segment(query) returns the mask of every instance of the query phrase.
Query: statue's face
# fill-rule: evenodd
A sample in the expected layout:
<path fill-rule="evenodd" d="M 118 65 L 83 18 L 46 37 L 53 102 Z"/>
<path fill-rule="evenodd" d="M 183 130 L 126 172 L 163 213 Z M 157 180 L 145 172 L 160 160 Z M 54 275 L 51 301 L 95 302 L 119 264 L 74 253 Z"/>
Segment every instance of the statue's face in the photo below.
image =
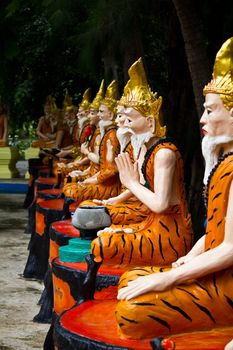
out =
<path fill-rule="evenodd" d="M 51 114 L 51 110 L 49 105 L 47 103 L 46 105 L 45 103 L 44 108 L 45 119 L 48 120 Z"/>
<path fill-rule="evenodd" d="M 99 120 L 98 112 L 95 109 L 91 108 L 89 112 L 88 117 L 90 121 L 91 126 L 92 125 L 96 125 Z"/>
<path fill-rule="evenodd" d="M 99 108 L 98 115 L 101 120 L 106 121 L 111 121 L 113 118 L 113 112 L 111 112 L 107 106 L 103 104 L 101 104 Z"/>
<path fill-rule="evenodd" d="M 78 110 L 78 111 L 77 115 L 78 119 L 82 119 L 82 118 L 86 117 L 87 113 L 87 112 L 84 108 L 80 106 Z"/>
<path fill-rule="evenodd" d="M 151 117 L 147 117 L 143 116 L 140 112 L 131 107 L 129 107 L 124 109 L 125 119 L 124 126 L 129 128 L 136 134 L 140 134 L 145 133 L 150 131 L 153 132 L 154 130 L 154 125 Z"/>
<path fill-rule="evenodd" d="M 117 113 L 115 121 L 117 126 L 120 128 L 124 127 L 124 123 L 125 123 L 126 116 L 124 112 L 124 107 L 119 105 L 118 107 L 117 105 Z"/>
<path fill-rule="evenodd" d="M 218 136 L 233 136 L 233 108 L 229 110 L 225 108 L 219 94 L 210 93 L 205 96 L 204 111 L 200 121 L 202 125 L 202 129 L 203 135 L 207 135 L 211 137 Z"/>

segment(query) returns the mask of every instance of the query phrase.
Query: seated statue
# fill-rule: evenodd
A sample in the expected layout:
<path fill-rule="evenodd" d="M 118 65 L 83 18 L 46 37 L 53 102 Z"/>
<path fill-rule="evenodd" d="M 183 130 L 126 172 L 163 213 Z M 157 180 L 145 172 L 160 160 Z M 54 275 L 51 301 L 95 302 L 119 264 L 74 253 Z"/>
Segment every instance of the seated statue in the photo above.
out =
<path fill-rule="evenodd" d="M 205 100 L 204 107 L 204 112 L 200 120 L 204 137 L 202 143 L 203 154 L 206 162 L 204 181 L 206 187 L 204 195 L 207 206 L 207 221 L 206 232 L 188 253 L 174 262 L 171 269 L 164 271 L 151 266 L 136 268 L 123 274 L 120 281 L 118 295 L 119 302 L 116 311 L 116 316 L 120 332 L 124 336 L 132 338 L 145 338 L 180 333 L 208 330 L 219 327 L 233 327 L 233 290 L 232 286 L 233 270 L 233 234 L 232 230 L 233 206 L 233 68 L 233 36 L 223 44 L 216 57 L 212 80 L 204 89 Z M 146 189 L 141 189 L 135 173 L 130 165 L 123 170 L 127 159 L 123 157 L 117 161 L 121 179 L 132 192 L 137 191 L 138 197 L 143 196 L 151 197 L 151 206 L 155 206 L 156 202 Z M 126 171 L 131 173 L 128 179 Z M 152 244 L 155 250 L 156 245 Z M 175 229 L 174 234 L 178 233 Z"/>
<path fill-rule="evenodd" d="M 157 98 L 156 94 L 152 93 L 148 85 L 141 59 L 139 59 L 129 70 L 130 79 L 128 83 L 128 91 L 124 100 L 125 126 L 131 129 L 133 133 L 131 141 L 136 162 L 132 164 L 128 153 L 122 153 L 116 160 L 118 166 L 121 161 L 127 166 L 126 172 L 132 186 L 121 175 L 121 183 L 127 187 L 131 194 L 137 197 L 150 211 L 144 220 L 138 223 L 136 221 L 129 224 L 112 225 L 99 233 L 99 237 L 92 242 L 91 251 L 97 262 L 104 261 L 104 263 L 124 266 L 131 265 L 137 266 L 152 263 L 157 266 L 167 265 L 190 250 L 192 242 L 192 232 L 190 216 L 187 212 L 183 179 L 183 166 L 181 157 L 176 147 L 168 140 L 164 138 L 165 128 L 160 126 L 159 115 L 162 98 Z M 132 176 L 136 179 L 132 182 Z M 137 183 L 137 188 L 133 186 Z"/>
<path fill-rule="evenodd" d="M 7 116 L 3 107 L 1 103 L 0 105 L 0 147 L 7 147 L 8 145 L 8 121 Z"/>
<path fill-rule="evenodd" d="M 86 206 L 103 205 L 107 208 L 113 224 L 129 224 L 133 222 L 140 222 L 144 220 L 150 213 L 150 209 L 148 208 L 125 188 L 124 186 L 121 186 L 121 192 L 118 196 L 106 199 L 100 200 L 95 199 L 82 202 L 79 206 Z M 119 100 L 117 106 L 117 115 L 115 121 L 118 128 L 117 131 L 117 137 L 119 141 L 120 145 L 121 152 L 125 151 L 129 153 L 130 157 L 133 162 L 135 161 L 132 146 L 130 140 L 131 140 L 132 132 L 130 128 L 124 126 L 125 119 L 124 108 L 121 103 L 121 100 Z M 109 143 L 109 147 L 112 147 L 111 143 Z M 110 161 L 114 161 L 113 156 Z M 113 149 L 109 151 L 113 153 Z"/>
<path fill-rule="evenodd" d="M 114 124 L 114 115 L 117 98 L 117 84 L 114 80 L 108 87 L 106 93 L 105 98 L 101 101 L 98 114 L 101 119 L 99 123 L 101 140 L 99 149 L 100 155 L 100 165 L 99 172 L 95 173 L 93 176 L 86 179 L 82 182 L 74 183 L 69 183 L 64 186 L 63 191 L 66 197 L 75 200 L 77 204 L 84 200 L 92 198 L 102 199 L 119 194 L 120 184 L 116 164 L 108 160 L 108 149 L 107 145 L 110 139 L 114 149 L 114 158 L 119 152 L 119 143 L 116 134 L 116 128 Z"/>
<path fill-rule="evenodd" d="M 41 147 L 39 148 L 48 147 L 53 147 L 55 144 L 56 135 L 58 120 L 58 109 L 56 105 L 55 100 L 52 96 L 49 95 L 46 100 L 44 107 L 44 114 L 39 120 L 38 125 L 36 131 L 38 138 L 38 140 L 34 140 L 32 143 L 32 147 Z"/>
<path fill-rule="evenodd" d="M 79 106 L 77 114 L 76 107 L 72 106 L 66 106 L 66 114 L 68 111 L 68 125 L 70 129 L 70 133 L 72 136 L 72 141 L 73 141 L 70 145 L 65 148 L 60 150 L 61 151 L 55 155 L 60 158 L 68 158 L 75 159 L 76 157 L 80 157 L 80 147 L 81 143 L 87 141 L 89 136 L 90 136 L 92 131 L 88 123 L 88 108 L 90 103 L 89 101 L 90 95 L 90 89 L 88 89 L 84 92 L 82 101 Z M 75 114 L 75 116 L 72 116 L 72 109 Z M 87 123 L 88 125 L 88 129 L 89 133 L 87 133 L 87 127 L 86 129 Z"/>
<path fill-rule="evenodd" d="M 78 121 L 78 146 L 73 148 L 71 151 L 74 158 L 75 159 L 67 164 L 61 163 L 58 164 L 60 170 L 64 176 L 67 175 L 72 177 L 72 180 L 78 174 L 74 172 L 76 170 L 80 173 L 84 172 L 89 174 L 89 169 L 91 168 L 90 172 L 91 176 L 98 171 L 99 167 L 99 130 L 98 126 L 99 118 L 97 115 L 98 109 L 95 105 L 95 103 L 90 105 L 90 89 L 88 89 L 83 93 L 83 98 L 79 106 L 78 115 L 77 113 Z M 104 81 L 102 81 L 100 89 L 97 95 L 101 95 L 103 99 L 103 87 Z M 95 160 L 95 165 L 91 164 L 93 159 Z M 94 151 L 95 156 L 91 157 Z M 95 172 L 94 169 L 98 169 Z M 74 171 L 71 175 L 70 173 Z"/>

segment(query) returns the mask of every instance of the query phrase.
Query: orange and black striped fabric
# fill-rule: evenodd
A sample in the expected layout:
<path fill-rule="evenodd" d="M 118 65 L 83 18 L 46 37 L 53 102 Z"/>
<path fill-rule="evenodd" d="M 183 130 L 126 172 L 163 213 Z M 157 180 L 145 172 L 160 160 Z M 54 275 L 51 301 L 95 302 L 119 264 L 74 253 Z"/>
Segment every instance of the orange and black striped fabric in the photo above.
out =
<path fill-rule="evenodd" d="M 112 228 L 125 229 L 132 229 L 133 233 L 123 233 L 125 232 L 114 233 L 110 231 L 102 234 L 92 242 L 91 251 L 99 261 L 103 260 L 106 263 L 117 265 L 133 266 L 144 265 L 167 266 L 181 256 L 185 255 L 190 249 L 192 244 L 192 231 L 190 215 L 187 212 L 183 179 L 183 163 L 180 155 L 176 147 L 172 143 L 164 142 L 156 143 L 148 152 L 144 166 L 144 176 L 148 183 L 151 190 L 154 191 L 154 159 L 157 152 L 163 148 L 167 148 L 173 151 L 176 157 L 176 173 L 174 181 L 174 186 L 176 186 L 179 197 L 180 205 L 170 206 L 164 213 L 158 214 L 151 211 L 143 222 L 126 225 L 111 225 Z"/>
<path fill-rule="evenodd" d="M 233 264 L 230 268 L 214 273 L 172 288 L 164 292 L 150 292 L 128 301 L 120 301 L 117 306 L 116 313 L 117 321 L 119 325 L 120 331 L 125 336 L 135 338 L 153 337 L 179 333 L 208 330 L 219 327 L 228 327 L 233 325 Z M 205 247 L 206 251 L 219 245 L 224 240 L 224 227 L 230 186 L 233 178 L 233 156 L 231 155 L 224 160 L 218 167 L 211 179 L 209 186 L 208 211 L 208 222 L 206 232 Z M 133 280 L 140 276 L 145 276 L 152 273 L 162 272 L 161 269 L 150 267 L 144 267 L 140 268 L 136 268 L 123 274 L 120 281 L 119 288 L 126 286 L 129 280 Z"/>
<path fill-rule="evenodd" d="M 107 142 L 110 138 L 114 151 L 114 158 L 119 153 L 120 147 L 119 142 L 116 136 L 116 127 L 110 127 L 106 132 L 100 143 L 100 165 L 98 178 L 98 184 L 95 185 L 89 184 L 70 183 L 65 186 L 64 187 L 63 191 L 66 197 L 73 198 L 78 204 L 82 201 L 89 199 L 105 199 L 116 196 L 120 193 L 120 182 L 118 172 L 115 163 L 110 164 L 107 160 Z"/>
<path fill-rule="evenodd" d="M 69 173 L 75 170 L 80 170 L 82 171 L 86 169 L 89 165 L 89 164 L 87 165 L 74 165 L 71 167 L 65 167 L 59 168 L 60 173 L 64 174 L 62 175 L 65 176 L 69 174 Z M 89 147 L 92 153 L 93 152 L 94 152 L 95 145 L 97 136 L 100 134 L 99 128 L 96 128 L 94 129 L 89 142 Z M 98 172 L 99 168 L 99 164 L 96 164 L 90 161 L 90 169 L 88 173 L 88 177 L 93 175 Z M 75 178 L 72 178 L 72 182 L 76 182 L 81 179 L 77 177 L 78 178 L 73 177 Z M 66 185 L 66 178 L 64 182 Z"/>

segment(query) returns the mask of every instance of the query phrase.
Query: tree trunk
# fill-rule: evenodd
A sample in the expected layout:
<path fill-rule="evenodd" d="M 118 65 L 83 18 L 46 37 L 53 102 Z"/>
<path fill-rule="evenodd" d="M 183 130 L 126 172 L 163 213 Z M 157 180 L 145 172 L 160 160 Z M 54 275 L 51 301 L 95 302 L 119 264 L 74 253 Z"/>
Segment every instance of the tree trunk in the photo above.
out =
<path fill-rule="evenodd" d="M 178 16 L 184 41 L 187 58 L 190 72 L 192 80 L 192 84 L 194 93 L 196 106 L 199 117 L 201 117 L 203 110 L 203 93 L 202 93 L 204 85 L 210 80 L 211 74 L 211 68 L 208 60 L 205 43 L 205 39 L 203 34 L 203 30 L 201 20 L 197 12 L 195 5 L 195 0 L 173 0 L 174 5 Z"/>
<path fill-rule="evenodd" d="M 165 96 L 165 101 L 164 106 L 166 107 L 165 114 L 166 118 L 164 123 L 167 125 L 168 133 L 176 142 L 184 160 L 185 180 L 189 207 L 192 217 L 193 228 L 195 233 L 195 239 L 196 241 L 203 232 L 204 211 L 202 199 L 202 183 L 204 167 L 200 144 L 201 146 L 199 127 L 199 120 L 196 112 L 191 75 L 183 42 L 183 39 L 178 18 L 174 7 L 171 6 L 169 16 L 169 40 L 168 55 L 169 59 L 168 70 L 168 96 Z"/>

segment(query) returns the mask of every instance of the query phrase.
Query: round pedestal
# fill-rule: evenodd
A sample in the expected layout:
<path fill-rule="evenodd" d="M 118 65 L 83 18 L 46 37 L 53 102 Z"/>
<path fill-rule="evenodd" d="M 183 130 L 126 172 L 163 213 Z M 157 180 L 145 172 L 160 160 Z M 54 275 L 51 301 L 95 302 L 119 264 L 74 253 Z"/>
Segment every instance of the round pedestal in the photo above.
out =
<path fill-rule="evenodd" d="M 62 220 L 61 219 L 63 215 L 63 210 L 64 200 L 62 199 L 53 199 L 51 200 L 47 200 L 39 202 L 36 206 L 36 233 L 41 236 L 45 234 L 48 234 L 50 225 L 54 222 L 60 220 Z"/>
<path fill-rule="evenodd" d="M 57 178 L 55 177 L 48 178 L 46 177 L 47 178 L 42 177 L 38 177 L 36 181 L 35 180 L 36 191 L 40 191 L 41 190 L 53 188 L 57 183 Z"/>
<path fill-rule="evenodd" d="M 54 311 L 58 314 L 72 307 L 79 299 L 83 282 L 86 275 L 87 269 L 87 264 L 83 262 L 71 263 L 65 263 L 60 261 L 58 257 L 52 261 L 53 284 L 54 290 Z M 96 287 L 95 298 L 107 299 L 112 298 L 116 298 L 117 292 L 117 286 L 120 275 L 123 273 L 123 270 L 112 267 L 102 265 L 99 270 L 96 279 Z"/>
<path fill-rule="evenodd" d="M 70 218 L 69 220 L 59 221 L 54 222 L 50 227 L 49 236 L 50 234 L 50 254 L 49 258 L 50 262 L 59 256 L 59 247 L 64 246 L 68 244 L 70 239 L 72 238 L 79 237 L 80 235 L 79 230 L 75 228 L 72 224 L 72 222 Z"/>
<path fill-rule="evenodd" d="M 42 201 L 43 200 L 58 199 L 62 197 L 63 193 L 62 189 L 58 188 L 51 188 L 49 189 L 48 189 L 37 191 L 37 203 Z"/>
<path fill-rule="evenodd" d="M 0 147 L 0 178 L 4 179 L 8 179 L 16 177 L 20 176 L 19 175 L 19 173 L 16 167 L 16 163 L 19 158 L 19 152 L 17 148 L 15 147 Z"/>
<path fill-rule="evenodd" d="M 55 344 L 58 350 L 91 349 L 100 350 L 109 349 L 114 350 L 123 349 L 146 350 L 152 349 L 150 343 L 151 339 L 137 340 L 127 339 L 123 337 L 119 337 L 118 328 L 115 317 L 116 300 L 96 300 L 86 302 L 67 311 L 57 318 L 54 328 L 54 338 Z M 229 328 L 217 329 L 206 332 L 199 332 L 168 336 L 175 344 L 175 350 L 223 350 L 225 345 L 232 339 L 233 327 Z"/>

